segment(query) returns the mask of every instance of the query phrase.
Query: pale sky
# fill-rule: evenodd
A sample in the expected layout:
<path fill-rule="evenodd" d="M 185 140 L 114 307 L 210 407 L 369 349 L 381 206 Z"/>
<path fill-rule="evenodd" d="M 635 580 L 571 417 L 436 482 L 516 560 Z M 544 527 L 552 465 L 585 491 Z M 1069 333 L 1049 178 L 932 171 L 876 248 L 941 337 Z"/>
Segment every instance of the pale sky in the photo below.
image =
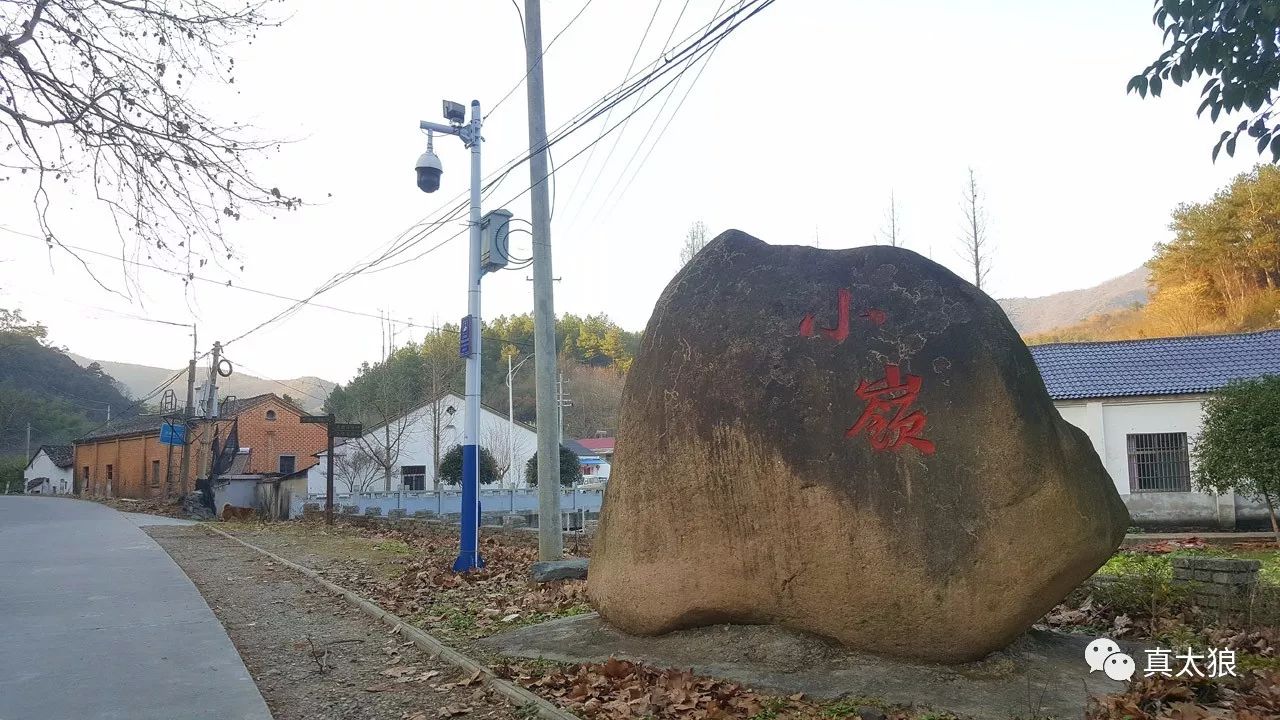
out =
<path fill-rule="evenodd" d="M 1210 162 L 1210 148 L 1223 127 L 1195 117 L 1200 82 L 1152 101 L 1124 94 L 1126 82 L 1162 50 L 1147 0 L 999 0 L 886 2 L 841 0 L 779 0 L 725 40 L 625 196 L 613 189 L 664 100 L 660 97 L 632 119 L 610 157 L 613 135 L 601 142 L 584 174 L 585 154 L 558 174 L 552 239 L 557 312 L 607 313 L 627 329 L 642 330 L 660 292 L 678 268 L 678 249 L 691 222 L 703 220 L 712 234 L 735 227 L 773 243 L 848 247 L 872 243 L 883 224 L 891 190 L 897 195 L 905 245 L 965 274 L 957 253 L 966 167 L 975 167 L 985 198 L 996 252 L 987 290 L 994 296 L 1032 296 L 1089 286 L 1133 269 L 1149 258 L 1153 244 L 1168 238 L 1169 213 L 1180 202 L 1201 201 L 1257 160 L 1245 143 L 1238 158 Z M 211 96 L 220 120 L 248 120 L 266 136 L 296 141 L 254 165 L 261 180 L 316 203 L 276 219 L 248 214 L 228 232 L 246 267 L 210 268 L 199 276 L 292 297 L 305 296 L 331 276 L 371 256 L 467 186 L 469 156 L 456 138 L 436 138 L 445 172 L 441 192 L 424 196 L 414 185 L 413 162 L 426 145 L 417 120 L 441 121 L 440 100 L 479 101 L 488 109 L 525 73 L 519 21 L 510 0 L 383 0 L 354 7 L 338 0 L 292 0 L 287 24 L 236 50 L 238 97 Z M 72 258 L 28 238 L 0 231 L 0 307 L 18 308 L 49 326 L 53 341 L 87 357 L 178 368 L 191 356 L 187 330 L 133 320 L 128 314 L 199 325 L 201 346 L 239 335 L 289 304 L 234 288 L 195 282 L 188 293 L 174 276 L 133 268 L 146 293 L 130 302 L 98 288 Z M 621 82 L 656 0 L 596 0 L 546 55 L 548 126 L 556 127 Z M 228 347 L 227 354 L 246 372 L 280 378 L 315 375 L 343 383 L 381 351 L 379 322 L 319 308 L 307 308 Z M 465 234 L 413 263 L 353 280 L 319 298 L 321 303 L 425 324 L 455 322 L 465 313 Z M 486 120 L 485 173 L 528 149 L 524 87 Z M 83 198 L 56 223 L 64 242 L 118 255 L 121 243 L 104 215 Z M 532 311 L 529 270 L 489 274 L 484 282 L 484 317 Z M 0 227 L 35 232 L 28 191 L 13 182 L 0 187 Z M 637 64 L 656 58 L 684 3 L 663 1 Z M 585 0 L 545 0 L 544 41 L 560 30 Z M 678 41 L 709 20 L 721 0 L 691 0 L 674 37 Z M 553 156 L 561 163 L 600 133 L 600 120 L 558 145 Z M 501 203 L 528 186 L 528 165 L 516 169 L 490 200 Z M 120 262 L 91 258 L 100 278 L 123 289 Z M 661 128 L 695 73 L 688 74 L 651 135 Z M 527 197 L 507 206 L 518 217 L 529 218 Z M 419 251 L 462 228 L 459 224 L 426 239 Z"/>

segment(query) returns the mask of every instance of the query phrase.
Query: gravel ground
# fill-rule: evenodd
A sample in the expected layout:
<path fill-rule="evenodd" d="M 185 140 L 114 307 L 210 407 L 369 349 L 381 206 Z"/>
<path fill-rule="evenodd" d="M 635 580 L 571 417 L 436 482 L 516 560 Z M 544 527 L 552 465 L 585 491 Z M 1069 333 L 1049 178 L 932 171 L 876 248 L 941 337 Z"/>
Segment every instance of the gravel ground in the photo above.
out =
<path fill-rule="evenodd" d="M 227 630 L 276 720 L 427 720 L 437 718 L 517 718 L 526 716 L 449 665 L 435 660 L 308 579 L 240 545 L 199 528 L 158 526 L 146 529 L 189 576 Z"/>

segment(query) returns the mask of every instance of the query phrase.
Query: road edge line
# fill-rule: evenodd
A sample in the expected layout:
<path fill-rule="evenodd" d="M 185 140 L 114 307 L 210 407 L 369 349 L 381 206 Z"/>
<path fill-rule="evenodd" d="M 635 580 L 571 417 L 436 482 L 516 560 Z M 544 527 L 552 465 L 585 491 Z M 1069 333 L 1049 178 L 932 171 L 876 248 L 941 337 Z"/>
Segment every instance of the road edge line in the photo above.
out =
<path fill-rule="evenodd" d="M 497 676 L 486 666 L 448 646 L 429 634 L 369 600 L 323 577 L 316 571 L 288 560 L 206 523 L 201 522 L 199 526 L 240 544 L 300 573 L 342 597 L 369 616 L 391 626 L 394 631 L 409 638 L 418 647 L 429 654 L 473 675 L 479 672 L 481 682 L 519 707 L 535 706 L 539 717 L 549 720 L 582 720 L 579 717 L 557 706 L 529 690 Z"/>

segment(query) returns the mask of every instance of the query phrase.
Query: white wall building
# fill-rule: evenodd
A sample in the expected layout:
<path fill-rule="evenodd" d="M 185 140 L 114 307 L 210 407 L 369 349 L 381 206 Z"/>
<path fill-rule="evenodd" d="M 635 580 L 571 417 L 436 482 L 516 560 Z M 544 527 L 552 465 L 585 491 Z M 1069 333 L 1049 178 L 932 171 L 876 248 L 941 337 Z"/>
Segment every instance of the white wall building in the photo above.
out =
<path fill-rule="evenodd" d="M 346 440 L 335 446 L 335 493 L 433 490 L 434 441 L 435 429 L 439 427 L 439 448 L 442 456 L 462 441 L 466 410 L 464 398 L 454 393 L 448 393 L 383 426 L 369 429 L 362 438 Z M 524 467 L 537 450 L 536 430 L 518 420 L 510 425 L 506 415 L 481 404 L 479 445 L 490 450 L 503 473 L 500 482 L 482 485 L 482 489 L 525 487 Z M 326 489 L 326 452 L 317 453 L 319 462 L 308 470 L 307 493 L 324 493 Z M 369 454 L 385 454 L 389 446 L 392 462 L 391 488 L 387 488 L 385 474 L 381 466 L 367 460 Z M 445 484 L 441 489 L 453 489 Z"/>
<path fill-rule="evenodd" d="M 1269 522 L 1265 505 L 1250 498 L 1202 493 L 1194 489 L 1192 446 L 1202 427 L 1204 398 L 1231 381 L 1280 374 L 1280 330 L 1259 333 L 1108 342 L 1052 344 L 1030 348 L 1061 417 L 1086 432 L 1130 512 L 1134 525 L 1145 527 L 1208 527 L 1224 529 L 1259 526 Z"/>
<path fill-rule="evenodd" d="M 29 494 L 72 494 L 74 490 L 73 466 L 74 462 L 73 445 L 42 445 L 31 458 L 24 471 L 24 491 Z"/>

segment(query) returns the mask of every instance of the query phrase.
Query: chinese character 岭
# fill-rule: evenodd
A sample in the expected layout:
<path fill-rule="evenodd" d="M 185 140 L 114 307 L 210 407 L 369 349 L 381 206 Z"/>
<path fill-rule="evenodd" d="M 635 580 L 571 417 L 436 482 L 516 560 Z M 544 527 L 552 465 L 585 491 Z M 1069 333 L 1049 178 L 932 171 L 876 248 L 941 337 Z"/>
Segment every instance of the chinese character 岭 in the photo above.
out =
<path fill-rule="evenodd" d="M 894 450 L 907 443 L 929 456 L 935 452 L 934 444 L 921 436 L 927 421 L 926 415 L 921 410 L 909 411 L 918 394 L 922 383 L 922 376 L 906 374 L 904 378 L 897 364 L 885 364 L 885 378 L 872 383 L 861 380 L 855 392 L 867 405 L 857 421 L 845 434 L 849 439 L 867 430 L 871 446 L 877 450 Z"/>

